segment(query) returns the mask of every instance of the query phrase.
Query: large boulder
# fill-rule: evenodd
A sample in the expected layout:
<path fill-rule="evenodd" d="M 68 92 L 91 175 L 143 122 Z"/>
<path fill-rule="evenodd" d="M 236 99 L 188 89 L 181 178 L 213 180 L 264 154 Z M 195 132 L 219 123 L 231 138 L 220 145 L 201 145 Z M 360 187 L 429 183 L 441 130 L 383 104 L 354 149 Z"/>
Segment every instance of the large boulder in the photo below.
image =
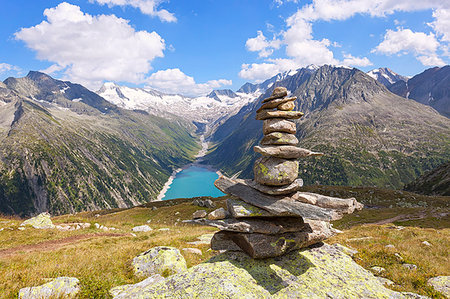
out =
<path fill-rule="evenodd" d="M 52 229 L 56 226 L 52 223 L 50 214 L 47 212 L 45 212 L 38 215 L 23 222 L 20 226 L 31 226 L 37 229 Z"/>
<path fill-rule="evenodd" d="M 72 277 L 59 277 L 47 283 L 40 286 L 32 287 L 28 287 L 20 289 L 18 297 L 20 299 L 35 299 L 58 298 L 73 298 L 80 292 L 79 279 Z"/>
<path fill-rule="evenodd" d="M 357 264 L 347 255 L 332 246 L 324 245 L 319 247 L 296 251 L 280 257 L 260 260 L 255 260 L 243 253 L 237 252 L 228 252 L 214 257 L 208 261 L 193 267 L 186 271 L 172 276 L 162 282 L 150 285 L 132 298 L 276 298 L 412 298 L 405 294 L 399 293 L 386 288 L 374 275 Z"/>
<path fill-rule="evenodd" d="M 184 258 L 178 249 L 172 247 L 161 246 L 155 247 L 141 254 L 133 259 L 132 264 L 134 271 L 137 276 L 141 276 L 148 277 L 155 274 L 159 274 L 163 276 L 168 276 L 177 273 L 185 271 L 187 268 L 186 262 Z"/>

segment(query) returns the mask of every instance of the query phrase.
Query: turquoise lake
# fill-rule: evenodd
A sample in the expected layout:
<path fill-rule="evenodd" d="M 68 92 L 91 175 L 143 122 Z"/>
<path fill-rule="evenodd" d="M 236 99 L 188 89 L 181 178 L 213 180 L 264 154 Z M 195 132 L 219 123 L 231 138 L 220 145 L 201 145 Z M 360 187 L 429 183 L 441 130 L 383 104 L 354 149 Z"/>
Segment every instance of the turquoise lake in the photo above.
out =
<path fill-rule="evenodd" d="M 177 174 L 162 200 L 166 200 L 180 198 L 190 198 L 200 196 L 204 196 L 219 197 L 225 195 L 214 186 L 214 181 L 218 178 L 218 174 L 205 168 L 196 166 L 192 166 L 183 170 Z"/>

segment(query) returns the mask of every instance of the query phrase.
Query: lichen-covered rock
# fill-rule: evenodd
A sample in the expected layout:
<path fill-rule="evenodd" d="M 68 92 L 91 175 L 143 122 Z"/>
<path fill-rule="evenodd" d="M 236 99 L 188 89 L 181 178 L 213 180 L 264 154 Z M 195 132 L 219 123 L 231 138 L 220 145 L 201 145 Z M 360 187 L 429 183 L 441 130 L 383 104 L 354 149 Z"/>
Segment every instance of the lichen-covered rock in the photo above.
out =
<path fill-rule="evenodd" d="M 290 160 L 272 157 L 265 157 L 263 156 L 255 161 L 254 168 L 254 177 L 255 181 L 261 184 L 265 185 L 278 186 L 290 184 L 296 180 L 298 176 L 298 172 L 299 162 L 296 160 Z"/>
<path fill-rule="evenodd" d="M 274 215 L 265 210 L 262 209 L 249 204 L 243 201 L 236 197 L 230 197 L 227 201 L 227 208 L 228 210 L 234 218 L 258 217 L 276 217 L 276 215 Z"/>
<path fill-rule="evenodd" d="M 348 256 L 335 248 L 326 244 L 320 247 L 298 251 L 294 251 L 282 257 L 259 260 L 255 260 L 240 252 L 228 252 L 214 257 L 208 261 L 193 267 L 186 271 L 172 276 L 162 282 L 150 285 L 142 290 L 139 294 L 135 294 L 133 298 L 356 298 L 408 298 L 406 294 L 399 293 L 386 288 L 374 275 L 357 264 Z"/>
<path fill-rule="evenodd" d="M 155 274 L 136 284 L 130 284 L 119 286 L 112 288 L 109 292 L 111 296 L 115 299 L 119 299 L 134 298 L 140 294 L 145 288 L 150 286 L 153 284 L 164 281 L 166 279 L 159 274 Z"/>
<path fill-rule="evenodd" d="M 47 212 L 45 212 L 38 215 L 23 222 L 20 226 L 25 226 L 29 225 L 37 229 L 52 229 L 56 226 L 52 223 L 50 214 Z"/>
<path fill-rule="evenodd" d="M 73 298 L 80 292 L 79 279 L 72 277 L 59 277 L 47 283 L 40 286 L 32 287 L 28 287 L 20 289 L 18 297 L 20 299 L 35 299 L 58 298 Z"/>
<path fill-rule="evenodd" d="M 435 277 L 428 280 L 427 284 L 433 286 L 433 288 L 437 291 L 441 293 L 447 297 L 450 298 L 450 276 L 437 276 L 439 277 Z"/>
<path fill-rule="evenodd" d="M 172 247 L 161 246 L 155 247 L 141 254 L 133 259 L 132 264 L 134 272 L 137 276 L 143 276 L 147 277 L 155 274 L 159 274 L 163 276 L 167 276 L 184 271 L 187 269 L 186 261 L 178 249 Z"/>
<path fill-rule="evenodd" d="M 268 146 L 263 145 L 261 146 L 255 146 L 254 151 L 263 155 L 264 156 L 269 156 L 287 159 L 296 159 L 301 157 L 316 156 L 322 156 L 324 153 L 315 152 L 302 148 L 295 146 L 290 145 L 286 145 Z"/>
<path fill-rule="evenodd" d="M 300 142 L 299 141 L 294 134 L 279 132 L 274 132 L 264 136 L 260 143 L 262 144 L 260 145 L 296 145 Z"/>
<path fill-rule="evenodd" d="M 295 105 L 293 101 L 288 101 L 290 102 L 286 102 L 281 104 L 277 107 L 278 110 L 285 111 L 292 111 L 295 107 Z"/>

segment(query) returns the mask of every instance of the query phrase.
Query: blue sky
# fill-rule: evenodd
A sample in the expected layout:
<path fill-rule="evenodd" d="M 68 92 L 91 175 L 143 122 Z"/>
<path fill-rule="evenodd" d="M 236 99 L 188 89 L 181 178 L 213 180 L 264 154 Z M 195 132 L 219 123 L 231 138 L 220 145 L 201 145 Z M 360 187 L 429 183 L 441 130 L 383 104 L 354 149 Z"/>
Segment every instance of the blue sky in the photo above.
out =
<path fill-rule="evenodd" d="M 434 0 L 315 0 L 311 1 L 289 0 L 198 0 L 194 1 L 176 0 L 86 0 L 58 1 L 0 0 L 0 80 L 10 76 L 24 76 L 30 70 L 45 71 L 54 77 L 80 83 L 95 91 L 107 80 L 131 86 L 152 87 L 161 91 L 191 95 L 205 94 L 214 88 L 230 88 L 236 91 L 244 82 L 259 82 L 280 72 L 313 64 L 347 65 L 366 71 L 380 67 L 389 67 L 399 74 L 411 76 L 433 66 L 441 66 L 449 63 L 450 21 L 450 1 Z"/>

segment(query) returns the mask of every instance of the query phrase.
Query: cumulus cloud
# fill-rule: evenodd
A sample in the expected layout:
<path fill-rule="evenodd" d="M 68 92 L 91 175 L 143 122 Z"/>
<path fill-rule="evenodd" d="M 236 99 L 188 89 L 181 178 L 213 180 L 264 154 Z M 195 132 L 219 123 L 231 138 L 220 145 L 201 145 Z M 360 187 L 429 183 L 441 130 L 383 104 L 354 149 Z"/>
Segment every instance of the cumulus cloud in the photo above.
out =
<path fill-rule="evenodd" d="M 438 9 L 433 12 L 433 17 L 436 19 L 428 25 L 431 25 L 436 32 L 438 36 L 441 36 L 443 41 L 450 42 L 450 9 Z"/>
<path fill-rule="evenodd" d="M 108 5 L 109 7 L 118 6 L 130 6 L 138 9 L 144 14 L 154 17 L 158 17 L 161 21 L 166 22 L 176 22 L 177 20 L 173 13 L 171 13 L 164 9 L 158 9 L 158 6 L 165 0 L 90 0 L 91 4 L 95 2 L 101 5 Z"/>
<path fill-rule="evenodd" d="M 191 96 L 197 96 L 204 95 L 217 88 L 224 86 L 231 85 L 233 81 L 224 79 L 216 80 L 211 80 L 205 83 L 196 83 L 193 77 L 187 75 L 177 68 L 173 69 L 161 70 L 154 73 L 146 79 L 147 87 L 153 88 L 160 91 L 173 94 L 181 94 Z"/>
<path fill-rule="evenodd" d="M 91 88 L 98 88 L 104 80 L 113 81 L 123 81 L 135 83 L 142 83 L 146 75 L 151 69 L 151 62 L 158 57 L 163 57 L 165 46 L 164 40 L 156 32 L 138 31 L 128 24 L 128 21 L 113 15 L 103 15 L 93 16 L 82 12 L 78 6 L 63 2 L 56 7 L 44 10 L 44 16 L 48 19 L 35 26 L 22 29 L 15 33 L 15 38 L 24 41 L 28 47 L 36 51 L 39 59 L 55 63 L 46 70 L 50 72 L 63 71 L 65 78 L 85 85 Z"/>
<path fill-rule="evenodd" d="M 14 72 L 19 72 L 22 70 L 17 66 L 16 66 L 6 63 L 0 63 L 0 74 L 13 71 Z"/>
<path fill-rule="evenodd" d="M 342 62 L 343 65 L 350 66 L 358 66 L 363 67 L 373 65 L 373 63 L 366 57 L 361 58 L 359 57 L 355 57 L 350 54 L 344 54 L 344 59 Z"/>
<path fill-rule="evenodd" d="M 273 53 L 274 49 L 278 49 L 280 46 L 280 41 L 276 39 L 271 40 L 273 41 L 268 41 L 261 31 L 257 31 L 257 37 L 248 39 L 246 42 L 246 47 L 249 51 L 258 52 L 259 57 L 267 57 L 271 55 Z"/>

